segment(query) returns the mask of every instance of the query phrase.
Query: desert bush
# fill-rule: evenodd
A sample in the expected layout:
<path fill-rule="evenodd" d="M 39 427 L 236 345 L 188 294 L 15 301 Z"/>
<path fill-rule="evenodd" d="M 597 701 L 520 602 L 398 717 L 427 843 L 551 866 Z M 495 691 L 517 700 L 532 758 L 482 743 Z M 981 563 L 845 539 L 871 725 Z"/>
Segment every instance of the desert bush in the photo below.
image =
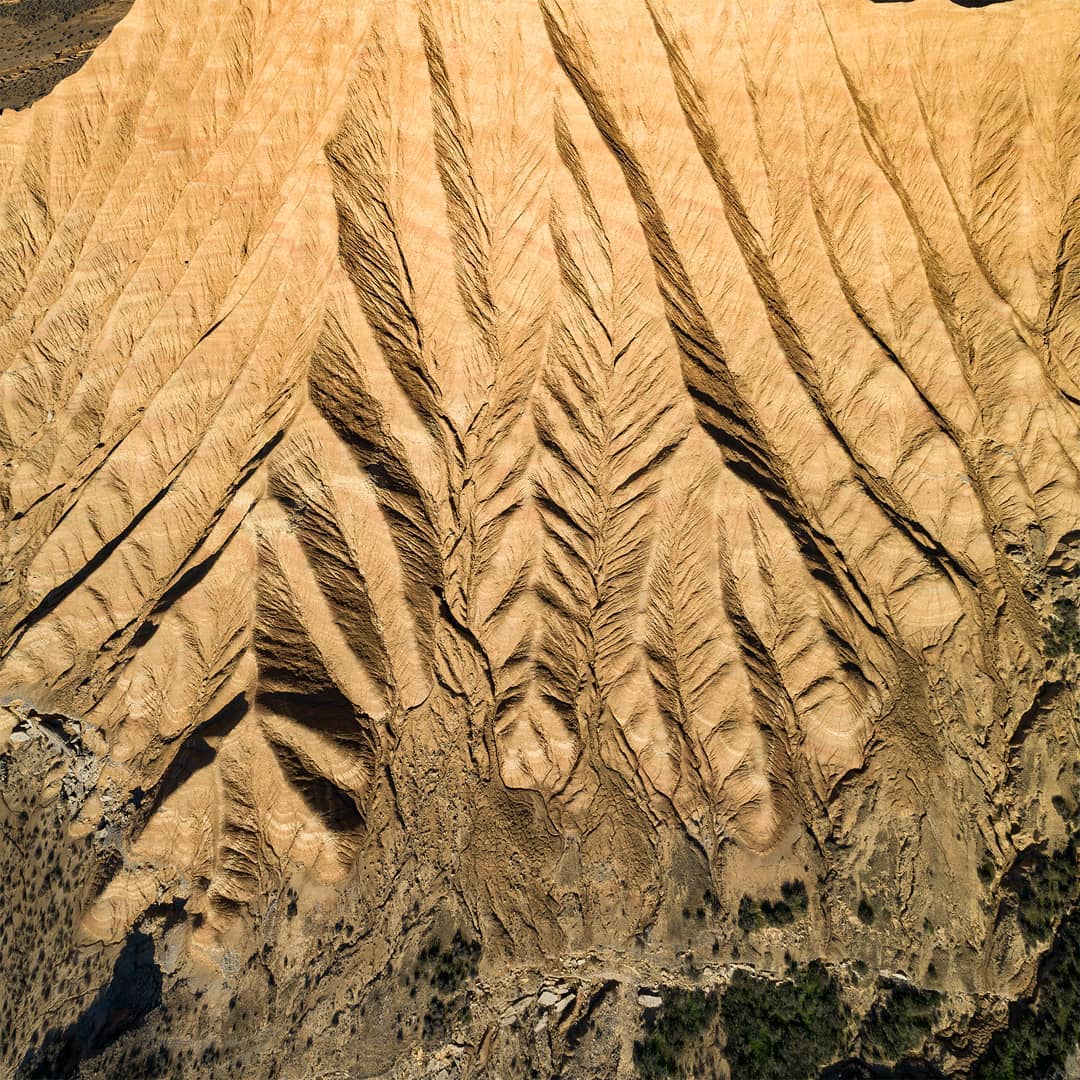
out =
<path fill-rule="evenodd" d="M 740 928 L 745 932 L 767 925 L 777 927 L 787 925 L 806 914 L 808 909 L 808 899 L 805 884 L 802 880 L 783 882 L 781 889 L 781 898 L 777 900 L 756 900 L 745 894 L 740 901 L 737 921 Z"/>
<path fill-rule="evenodd" d="M 1054 603 L 1052 612 L 1047 622 L 1044 634 L 1044 649 L 1048 657 L 1059 658 L 1080 653 L 1080 612 L 1075 601 L 1060 597 Z"/>
<path fill-rule="evenodd" d="M 634 1044 L 634 1058 L 639 1076 L 646 1079 L 688 1075 L 688 1067 L 694 1051 L 709 1027 L 717 1009 L 716 994 L 699 990 L 669 990 L 664 993 L 664 1004 L 656 1013 L 647 1016 L 644 1036 Z"/>
<path fill-rule="evenodd" d="M 1062 849 L 1050 855 L 1039 858 L 1034 864 L 1025 870 L 1016 886 L 1018 924 L 1025 941 L 1032 945 L 1050 939 L 1056 923 L 1075 897 L 1078 876 L 1077 859 L 1077 845 L 1075 837 Z"/>
<path fill-rule="evenodd" d="M 876 1000 L 865 1020 L 860 1033 L 864 1047 L 875 1058 L 887 1061 L 895 1061 L 919 1046 L 930 1032 L 942 998 L 938 992 L 904 983 L 897 983 L 888 987 L 884 995 Z"/>
<path fill-rule="evenodd" d="M 1074 910 L 1066 916 L 1056 934 L 1053 945 L 1041 964 L 1035 997 L 1016 1002 L 1011 1006 L 1007 1026 L 995 1036 L 970 1073 L 977 1080 L 1042 1080 L 1065 1075 L 1065 1062 L 1075 1052 L 1080 1024 L 1080 910 Z"/>
<path fill-rule="evenodd" d="M 793 965 L 790 979 L 777 982 L 736 970 L 720 1001 L 721 1016 L 727 1037 L 726 1054 L 733 1080 L 800 1080 L 816 1076 L 821 1067 L 839 1056 L 849 1024 L 848 1012 L 842 1001 L 838 984 L 819 961 L 804 966 Z"/>

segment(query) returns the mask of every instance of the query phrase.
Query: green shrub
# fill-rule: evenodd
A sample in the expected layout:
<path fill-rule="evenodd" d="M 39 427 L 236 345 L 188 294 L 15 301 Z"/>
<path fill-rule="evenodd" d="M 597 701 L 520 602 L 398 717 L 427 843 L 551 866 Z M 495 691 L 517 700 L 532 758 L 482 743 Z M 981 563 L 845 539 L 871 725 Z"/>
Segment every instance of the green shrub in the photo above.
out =
<path fill-rule="evenodd" d="M 655 1015 L 647 1017 L 644 1038 L 634 1043 L 634 1058 L 639 1076 L 647 1080 L 654 1078 L 689 1075 L 688 1068 L 693 1054 L 714 1017 L 717 1009 L 716 995 L 699 990 L 689 991 L 676 989 L 663 992 L 664 1003 Z"/>
<path fill-rule="evenodd" d="M 781 889 L 781 899 L 773 901 L 768 899 L 758 901 L 745 894 L 741 899 L 737 920 L 739 926 L 745 933 L 766 925 L 778 927 L 790 924 L 807 913 L 808 907 L 808 899 L 805 884 L 800 880 L 783 882 Z"/>
<path fill-rule="evenodd" d="M 781 885 L 781 894 L 783 899 L 797 915 L 806 915 L 808 908 L 808 898 L 805 883 L 801 880 L 787 881 Z"/>
<path fill-rule="evenodd" d="M 835 1059 L 841 1051 L 848 1022 L 848 1012 L 842 1003 L 838 984 L 819 961 L 814 961 L 805 966 L 793 965 L 791 981 L 776 982 L 758 978 L 745 971 L 736 971 L 721 999 L 720 1010 L 727 1037 L 726 1053 L 733 1080 L 800 1080 L 816 1076 L 821 1066 Z"/>
<path fill-rule="evenodd" d="M 1047 657 L 1060 658 L 1080 652 L 1080 613 L 1075 602 L 1061 597 L 1054 602 L 1053 611 L 1048 620 L 1044 635 L 1044 647 Z"/>
<path fill-rule="evenodd" d="M 1069 822 L 1074 815 L 1073 812 L 1065 798 L 1059 794 L 1055 794 L 1050 801 L 1052 805 L 1063 821 Z"/>
<path fill-rule="evenodd" d="M 937 1014 L 941 998 L 938 992 L 904 983 L 897 983 L 887 988 L 884 996 L 875 1001 L 863 1024 L 860 1034 L 864 1046 L 877 1060 L 896 1061 L 922 1043 L 930 1032 Z"/>
<path fill-rule="evenodd" d="M 1077 881 L 1077 845 L 1075 839 L 1071 839 L 1065 848 L 1049 856 L 1041 857 L 1029 868 L 1024 871 L 1016 887 L 1017 903 L 1017 921 L 1024 939 L 1030 944 L 1046 941 L 1052 934 L 1055 925 L 1075 896 Z"/>
<path fill-rule="evenodd" d="M 1064 1075 L 1065 1062 L 1075 1051 L 1080 1030 L 1080 910 L 1073 909 L 1064 919 L 1054 938 L 1053 945 L 1040 965 L 1035 998 L 1015 1002 L 1011 1007 L 1007 1026 L 995 1036 L 970 1073 L 977 1080 L 1035 1080 Z"/>
<path fill-rule="evenodd" d="M 481 949 L 480 941 L 466 939 L 457 929 L 448 949 L 444 948 L 438 938 L 433 938 L 419 955 L 415 975 L 427 974 L 430 982 L 442 990 L 452 993 L 460 989 L 476 977 Z"/>
<path fill-rule="evenodd" d="M 737 921 L 739 926 L 745 933 L 762 926 L 764 922 L 759 903 L 747 895 L 744 895 L 740 902 Z"/>
<path fill-rule="evenodd" d="M 857 909 L 857 914 L 860 921 L 867 925 L 873 924 L 875 917 L 875 912 L 873 907 L 865 897 L 861 897 Z"/>

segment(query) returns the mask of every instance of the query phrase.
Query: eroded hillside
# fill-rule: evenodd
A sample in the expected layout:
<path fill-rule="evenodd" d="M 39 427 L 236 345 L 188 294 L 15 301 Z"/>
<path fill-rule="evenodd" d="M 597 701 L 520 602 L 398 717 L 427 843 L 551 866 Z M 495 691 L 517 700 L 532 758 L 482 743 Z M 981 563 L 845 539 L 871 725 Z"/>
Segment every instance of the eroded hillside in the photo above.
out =
<path fill-rule="evenodd" d="M 969 1068 L 1035 973 L 1076 892 L 1078 563 L 1080 552 L 1080 11 L 1067 0 L 1022 0 L 971 10 L 939 0 L 885 6 L 864 1 L 522 1 L 138 0 L 82 69 L 26 112 L 0 117 L 1 673 L 10 774 L 49 781 L 23 822 L 70 818 L 73 910 L 58 955 L 94 957 L 80 992 L 34 1006 L 6 1060 L 34 1068 L 31 1029 L 59 1062 L 89 1039 L 97 1069 L 306 1075 L 316 1066 L 364 1076 L 438 1068 L 568 1076 L 646 1073 L 656 1037 L 697 1070 L 740 1069 L 734 1024 L 762 975 L 785 977 L 844 1026 L 817 1066 L 851 1055 L 889 1061 L 920 1050 L 948 1073 Z M 129 1033 L 93 1027 L 132 964 L 165 999 Z M 882 1030 L 883 1000 L 913 1018 L 915 1042 Z"/>

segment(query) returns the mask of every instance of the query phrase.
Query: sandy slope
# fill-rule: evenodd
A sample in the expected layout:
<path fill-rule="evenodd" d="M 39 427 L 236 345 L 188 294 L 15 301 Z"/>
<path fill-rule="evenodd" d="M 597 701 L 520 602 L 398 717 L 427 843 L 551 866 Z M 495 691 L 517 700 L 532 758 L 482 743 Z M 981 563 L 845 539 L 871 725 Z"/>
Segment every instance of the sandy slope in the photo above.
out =
<path fill-rule="evenodd" d="M 1042 656 L 1042 618 L 1070 585 L 1080 531 L 1080 64 L 1080 11 L 1067 0 L 1022 0 L 971 11 L 940 0 L 886 6 L 855 0 L 437 2 L 353 4 L 340 0 L 139 0 L 82 69 L 26 112 L 0 117 L 1 692 L 38 714 L 76 718 L 103 768 L 81 819 L 122 821 L 124 858 L 84 905 L 83 938 L 117 941 L 153 906 L 183 898 L 193 957 L 215 964 L 240 914 L 262 910 L 287 876 L 350 889 L 358 925 L 393 923 L 415 897 L 453 897 L 494 954 L 555 957 L 649 939 L 672 966 L 682 907 L 718 895 L 719 961 L 731 959 L 738 901 L 805 879 L 808 916 L 754 948 L 765 967 L 784 954 L 860 957 L 923 978 L 930 962 L 956 992 L 1018 993 L 1034 961 L 1002 910 L 1001 876 L 1026 847 L 1061 838 L 1051 803 L 1078 753 L 1072 700 Z M 871 928 L 855 919 L 861 897 L 879 913 Z"/>

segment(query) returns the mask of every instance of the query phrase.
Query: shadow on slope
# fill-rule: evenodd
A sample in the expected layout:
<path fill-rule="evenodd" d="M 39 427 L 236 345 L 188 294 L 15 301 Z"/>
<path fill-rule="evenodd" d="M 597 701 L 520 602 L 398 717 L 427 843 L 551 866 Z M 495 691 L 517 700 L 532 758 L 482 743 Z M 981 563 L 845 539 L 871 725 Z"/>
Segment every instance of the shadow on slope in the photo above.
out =
<path fill-rule="evenodd" d="M 17 1080 L 39 1080 L 74 1077 L 82 1063 L 98 1054 L 127 1032 L 138 1026 L 145 1016 L 162 1002 L 162 974 L 155 960 L 153 939 L 143 931 L 133 930 L 116 960 L 111 979 L 76 1021 L 63 1030 L 55 1029 L 47 1033 L 40 1049 L 27 1051 L 15 1074 Z"/>

